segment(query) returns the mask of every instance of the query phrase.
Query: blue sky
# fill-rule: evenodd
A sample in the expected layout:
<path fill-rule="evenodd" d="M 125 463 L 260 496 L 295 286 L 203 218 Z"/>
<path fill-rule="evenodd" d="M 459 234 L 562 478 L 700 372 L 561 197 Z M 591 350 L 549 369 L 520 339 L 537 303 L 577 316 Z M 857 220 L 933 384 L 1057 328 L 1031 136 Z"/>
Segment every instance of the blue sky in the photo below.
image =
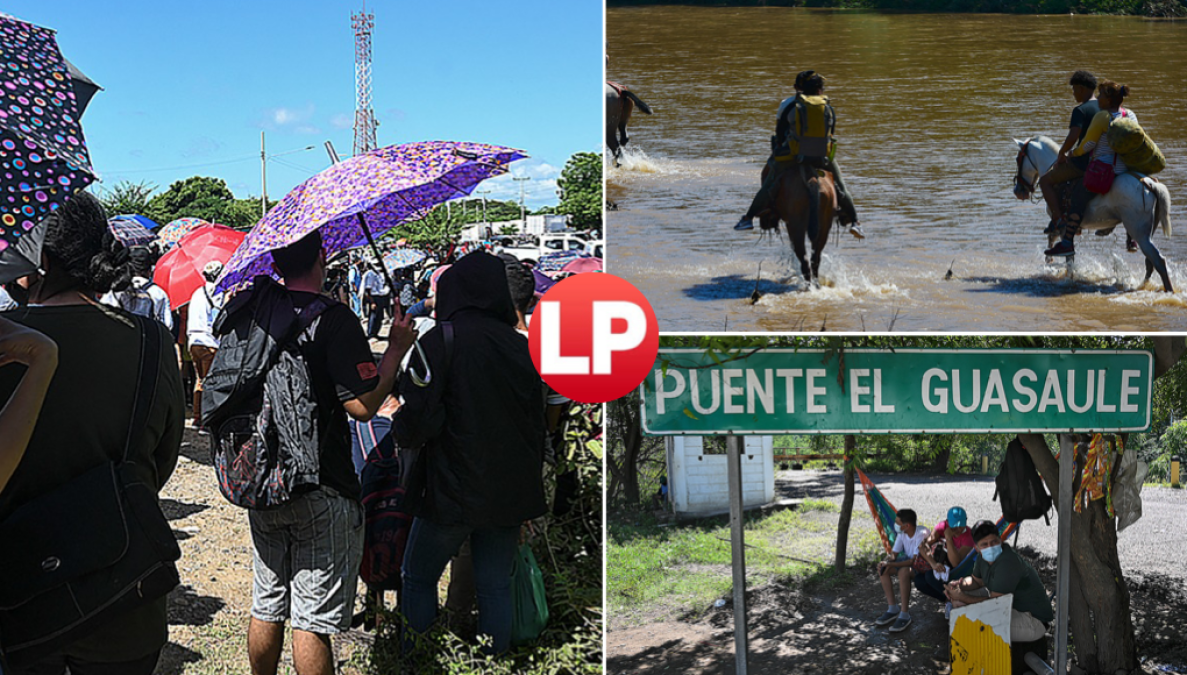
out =
<path fill-rule="evenodd" d="M 362 8 L 362 0 L 204 0 L 197 2 L 134 0 L 7 0 L 2 10 L 18 18 L 55 29 L 62 53 L 101 86 L 82 120 L 94 167 L 107 187 L 121 180 L 148 181 L 164 189 L 172 182 L 197 174 L 224 178 L 237 197 L 260 194 L 259 132 L 265 131 L 268 155 L 289 153 L 268 161 L 268 195 L 275 200 L 329 163 L 323 144 L 330 139 L 341 156 L 349 156 L 353 145 L 354 51 L 350 14 Z M 376 14 L 373 41 L 373 102 L 380 146 L 418 140 L 470 140 L 523 148 L 532 157 L 512 165 L 512 173 L 526 176 L 528 208 L 556 203 L 555 181 L 571 153 L 601 149 L 602 0 L 539 0 L 459 1 L 369 0 L 367 10 Z M 519 187 L 506 176 L 484 183 L 488 198 L 518 199 Z"/>

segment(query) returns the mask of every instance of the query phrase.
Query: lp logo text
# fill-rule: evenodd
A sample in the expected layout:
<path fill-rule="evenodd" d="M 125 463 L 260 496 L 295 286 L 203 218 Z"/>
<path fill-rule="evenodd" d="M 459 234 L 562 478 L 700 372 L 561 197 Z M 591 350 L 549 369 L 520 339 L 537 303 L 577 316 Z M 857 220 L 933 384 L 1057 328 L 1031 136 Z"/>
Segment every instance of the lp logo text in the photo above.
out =
<path fill-rule="evenodd" d="M 533 361 L 546 382 L 559 393 L 575 401 L 597 403 L 617 399 L 627 394 L 641 383 L 654 363 L 658 348 L 658 327 L 654 312 L 642 293 L 627 281 L 609 274 L 588 273 L 573 276 L 560 282 L 546 293 L 536 308 L 530 328 L 530 347 Z"/>

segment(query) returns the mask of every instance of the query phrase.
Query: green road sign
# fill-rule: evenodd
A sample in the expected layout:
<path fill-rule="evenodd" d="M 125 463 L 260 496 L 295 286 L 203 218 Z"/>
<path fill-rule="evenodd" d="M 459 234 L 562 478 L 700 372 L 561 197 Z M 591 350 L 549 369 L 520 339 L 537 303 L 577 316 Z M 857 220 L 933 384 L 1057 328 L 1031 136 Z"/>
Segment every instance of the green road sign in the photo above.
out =
<path fill-rule="evenodd" d="M 835 351 L 770 349 L 718 364 L 701 349 L 660 349 L 656 365 L 642 386 L 644 430 L 649 434 L 918 433 L 1141 431 L 1150 426 L 1154 360 L 1148 351 L 1083 350 L 935 349 L 845 349 L 843 373 Z"/>

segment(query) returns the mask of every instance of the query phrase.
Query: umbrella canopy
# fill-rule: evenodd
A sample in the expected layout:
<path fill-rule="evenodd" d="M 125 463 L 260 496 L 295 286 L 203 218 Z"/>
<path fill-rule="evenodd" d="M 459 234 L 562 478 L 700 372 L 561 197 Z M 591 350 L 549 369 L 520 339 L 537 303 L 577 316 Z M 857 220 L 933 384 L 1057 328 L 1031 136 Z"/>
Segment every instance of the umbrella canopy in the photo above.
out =
<path fill-rule="evenodd" d="M 554 275 L 566 270 L 566 266 L 577 260 L 592 257 L 588 254 L 579 250 L 568 250 L 549 253 L 540 256 L 536 269 L 548 275 Z"/>
<path fill-rule="evenodd" d="M 364 218 L 370 234 L 376 236 L 406 221 L 422 218 L 438 205 L 452 199 L 468 195 L 483 180 L 506 172 L 509 163 L 527 156 L 519 150 L 486 144 L 434 141 L 385 147 L 343 161 L 328 168 L 292 190 L 252 229 L 242 247 L 230 261 L 219 283 L 219 290 L 228 290 L 246 285 L 254 276 L 271 273 L 272 251 L 296 242 L 315 230 L 320 230 L 326 255 L 367 243 L 367 235 L 360 224 L 360 216 Z"/>
<path fill-rule="evenodd" d="M 80 116 L 84 113 L 91 99 L 96 92 L 103 88 L 84 74 L 72 63 L 68 59 L 63 59 L 67 67 L 71 80 L 72 89 L 75 95 L 76 102 Z"/>
<path fill-rule="evenodd" d="M 138 221 L 126 216 L 118 216 L 108 220 L 108 228 L 117 239 L 126 246 L 146 245 L 154 241 L 157 237 L 153 233 Z"/>
<path fill-rule="evenodd" d="M 536 295 L 542 295 L 558 282 L 544 274 L 538 270 L 533 268 L 532 272 L 535 282 L 535 291 Z"/>
<path fill-rule="evenodd" d="M 246 238 L 246 234 L 222 225 L 207 224 L 188 233 L 167 253 L 158 260 L 154 273 L 153 281 L 164 290 L 169 297 L 171 306 L 176 308 L 189 302 L 193 294 L 205 282 L 201 271 L 209 262 L 217 261 L 225 264 Z"/>
<path fill-rule="evenodd" d="M 172 246 L 181 240 L 188 233 L 204 226 L 212 224 L 199 218 L 186 217 L 174 220 L 163 226 L 158 230 L 156 235 L 158 239 L 168 246 Z"/>
<path fill-rule="evenodd" d="M 36 270 L 45 228 L 35 227 L 47 214 L 95 179 L 78 119 L 79 113 L 68 69 L 59 51 L 53 31 L 5 16 L 0 18 L 0 68 L 4 73 L 0 95 L 0 260 L 0 282 L 5 282 Z"/>
<path fill-rule="evenodd" d="M 388 270 L 393 271 L 414 265 L 420 262 L 428 257 L 426 253 L 413 249 L 396 249 L 389 252 L 383 256 L 383 261 Z"/>
<path fill-rule="evenodd" d="M 160 225 L 148 217 L 140 215 L 124 214 L 112 217 L 115 219 L 134 221 L 146 229 L 151 230 L 155 230 L 160 227 Z"/>
<path fill-rule="evenodd" d="M 601 272 L 603 269 L 603 262 L 601 258 L 591 257 L 581 257 L 573 260 L 566 264 L 562 268 L 562 272 L 577 274 L 591 272 Z"/>

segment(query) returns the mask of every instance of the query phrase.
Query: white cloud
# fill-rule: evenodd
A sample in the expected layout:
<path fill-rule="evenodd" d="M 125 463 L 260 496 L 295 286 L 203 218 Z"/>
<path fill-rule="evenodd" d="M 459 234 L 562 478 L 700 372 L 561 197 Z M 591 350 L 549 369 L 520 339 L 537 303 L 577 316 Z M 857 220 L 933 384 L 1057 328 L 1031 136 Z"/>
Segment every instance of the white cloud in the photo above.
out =
<path fill-rule="evenodd" d="M 353 115 L 348 113 L 337 113 L 331 117 L 329 122 L 331 126 L 337 129 L 347 129 L 353 127 Z"/>
<path fill-rule="evenodd" d="M 296 128 L 300 133 L 300 129 L 310 127 L 309 121 L 315 113 L 315 106 L 311 103 L 298 107 L 282 106 L 264 110 L 257 125 L 265 130 L 274 131 Z"/>
<path fill-rule="evenodd" d="M 558 204 L 559 200 L 557 193 L 557 181 L 562 170 L 541 159 L 530 158 L 512 164 L 510 173 L 485 181 L 479 189 L 492 191 L 486 196 L 491 199 L 519 201 L 521 185 L 524 193 L 525 205 L 530 209 L 536 209 L 545 206 Z M 526 181 L 515 181 L 513 177 L 526 177 L 530 179 Z"/>

